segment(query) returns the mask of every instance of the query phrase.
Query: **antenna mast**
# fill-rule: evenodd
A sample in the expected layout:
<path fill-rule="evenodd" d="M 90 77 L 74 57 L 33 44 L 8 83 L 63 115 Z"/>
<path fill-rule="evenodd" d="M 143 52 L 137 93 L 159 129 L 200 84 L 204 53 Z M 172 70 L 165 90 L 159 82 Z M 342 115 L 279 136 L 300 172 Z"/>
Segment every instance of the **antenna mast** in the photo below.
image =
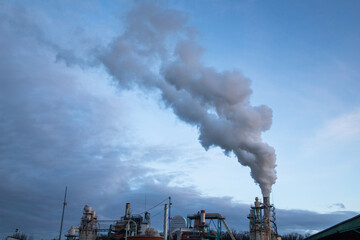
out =
<path fill-rule="evenodd" d="M 62 214 L 61 223 L 59 236 L 59 240 L 61 240 L 61 236 L 62 232 L 63 222 L 65 207 L 67 205 L 66 200 L 67 191 L 67 187 L 66 185 L 65 192 L 63 205 Z"/>

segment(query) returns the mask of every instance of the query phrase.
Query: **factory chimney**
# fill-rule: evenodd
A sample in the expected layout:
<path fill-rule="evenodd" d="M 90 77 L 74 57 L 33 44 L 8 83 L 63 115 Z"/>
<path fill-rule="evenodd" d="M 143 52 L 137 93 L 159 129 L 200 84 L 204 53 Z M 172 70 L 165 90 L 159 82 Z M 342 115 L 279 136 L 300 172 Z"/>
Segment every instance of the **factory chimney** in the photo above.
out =
<path fill-rule="evenodd" d="M 205 218 L 206 214 L 205 216 L 205 210 L 201 210 L 200 220 L 200 224 L 203 225 L 205 225 Z"/>
<path fill-rule="evenodd" d="M 265 197 L 264 195 L 263 199 L 264 213 L 264 218 L 263 218 L 265 230 L 266 232 L 267 239 L 271 240 L 271 210 L 270 201 L 270 197 Z"/>
<path fill-rule="evenodd" d="M 126 219 L 130 218 L 130 203 L 126 203 L 125 214 L 125 219 Z"/>
<path fill-rule="evenodd" d="M 274 206 L 270 204 L 270 198 L 263 196 L 263 200 L 261 203 L 257 197 L 255 199 L 254 206 L 251 207 L 250 213 L 248 216 L 249 220 L 249 226 L 250 240 L 281 240 L 280 236 L 278 236 L 276 223 L 275 220 L 274 215 L 271 214 L 271 211 L 275 211 Z M 271 220 L 273 217 L 273 223 Z"/>

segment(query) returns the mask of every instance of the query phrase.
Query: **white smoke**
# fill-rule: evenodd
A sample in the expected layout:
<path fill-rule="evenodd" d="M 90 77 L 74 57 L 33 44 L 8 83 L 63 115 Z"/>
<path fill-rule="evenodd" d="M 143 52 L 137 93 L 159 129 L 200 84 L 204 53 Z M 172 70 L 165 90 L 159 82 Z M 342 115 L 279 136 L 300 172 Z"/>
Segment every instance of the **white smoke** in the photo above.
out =
<path fill-rule="evenodd" d="M 112 76 L 117 79 L 122 88 L 136 88 L 159 91 L 165 104 L 182 120 L 199 128 L 199 140 L 204 148 L 207 149 L 212 146 L 220 146 L 227 154 L 233 152 L 241 164 L 250 167 L 251 175 L 260 186 L 264 196 L 269 196 L 272 185 L 276 182 L 275 162 L 276 158 L 274 149 L 262 141 L 260 133 L 267 130 L 271 127 L 272 113 L 270 108 L 264 105 L 252 107 L 249 102 L 249 98 L 252 92 L 249 80 L 237 71 L 230 71 L 218 72 L 213 68 L 205 66 L 201 61 L 203 49 L 195 40 L 196 31 L 192 28 L 187 26 L 187 15 L 177 11 L 162 8 L 155 4 L 149 3 L 142 3 L 129 12 L 125 20 L 126 27 L 123 33 L 114 40 L 109 48 L 98 57 Z"/>

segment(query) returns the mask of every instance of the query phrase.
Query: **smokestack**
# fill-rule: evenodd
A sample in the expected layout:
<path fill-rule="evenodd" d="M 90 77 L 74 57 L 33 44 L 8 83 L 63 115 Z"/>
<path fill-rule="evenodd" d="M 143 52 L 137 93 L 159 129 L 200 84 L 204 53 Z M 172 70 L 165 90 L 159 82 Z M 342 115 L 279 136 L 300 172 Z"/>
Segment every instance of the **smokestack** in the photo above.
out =
<path fill-rule="evenodd" d="M 264 217 L 266 218 L 267 224 L 265 225 L 269 226 L 268 224 L 270 221 L 270 197 L 263 197 L 264 213 Z"/>
<path fill-rule="evenodd" d="M 264 195 L 263 199 L 264 211 L 264 225 L 267 230 L 267 238 L 270 239 L 271 237 L 271 215 L 270 210 L 271 212 L 270 201 L 270 197 L 265 197 Z"/>
<path fill-rule="evenodd" d="M 169 211 L 168 204 L 165 204 L 164 207 L 164 240 L 167 240 L 168 236 L 168 213 Z"/>
<path fill-rule="evenodd" d="M 205 225 L 205 210 L 201 210 L 200 221 L 201 225 Z"/>
<path fill-rule="evenodd" d="M 269 206 L 270 206 L 270 197 L 265 197 L 264 195 L 263 200 L 264 205 Z"/>
<path fill-rule="evenodd" d="M 259 216 L 260 212 L 260 202 L 258 197 L 256 197 L 255 200 L 254 205 L 256 208 L 256 215 Z"/>
<path fill-rule="evenodd" d="M 129 218 L 130 216 L 130 203 L 126 203 L 125 214 L 125 219 Z"/>

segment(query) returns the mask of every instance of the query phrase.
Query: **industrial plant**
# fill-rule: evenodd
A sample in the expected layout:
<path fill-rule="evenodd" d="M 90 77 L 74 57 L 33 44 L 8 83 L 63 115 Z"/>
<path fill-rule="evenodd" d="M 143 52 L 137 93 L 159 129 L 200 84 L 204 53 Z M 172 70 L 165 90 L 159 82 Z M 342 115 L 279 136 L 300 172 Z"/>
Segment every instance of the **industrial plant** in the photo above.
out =
<path fill-rule="evenodd" d="M 278 235 L 277 231 L 276 218 L 275 210 L 274 206 L 270 204 L 270 197 L 263 197 L 263 202 L 262 204 L 256 196 L 254 206 L 251 207 L 250 213 L 248 217 L 250 221 L 249 220 L 249 224 L 250 240 L 275 240 L 282 239 Z"/>
<path fill-rule="evenodd" d="M 204 210 L 201 210 L 196 213 L 187 215 L 187 217 L 177 216 L 170 218 L 169 211 L 170 203 L 164 204 L 164 217 L 163 232 L 159 233 L 156 229 L 150 227 L 151 219 L 150 213 L 145 211 L 143 216 L 139 214 L 132 214 L 130 203 L 126 203 L 124 216 L 117 220 L 101 220 L 97 218 L 95 211 L 93 211 L 91 206 L 85 205 L 79 226 L 71 226 L 66 235 L 67 240 L 95 240 L 101 235 L 102 239 L 113 240 L 220 240 L 223 226 L 225 228 L 232 240 L 236 240 L 226 223 L 225 217 L 218 213 L 208 213 Z M 249 225 L 250 240 L 280 240 L 281 238 L 277 232 L 275 209 L 270 203 L 269 197 L 264 197 L 261 203 L 257 197 L 248 215 Z M 103 222 L 107 222 L 111 224 L 106 228 L 101 228 L 99 224 Z"/>

